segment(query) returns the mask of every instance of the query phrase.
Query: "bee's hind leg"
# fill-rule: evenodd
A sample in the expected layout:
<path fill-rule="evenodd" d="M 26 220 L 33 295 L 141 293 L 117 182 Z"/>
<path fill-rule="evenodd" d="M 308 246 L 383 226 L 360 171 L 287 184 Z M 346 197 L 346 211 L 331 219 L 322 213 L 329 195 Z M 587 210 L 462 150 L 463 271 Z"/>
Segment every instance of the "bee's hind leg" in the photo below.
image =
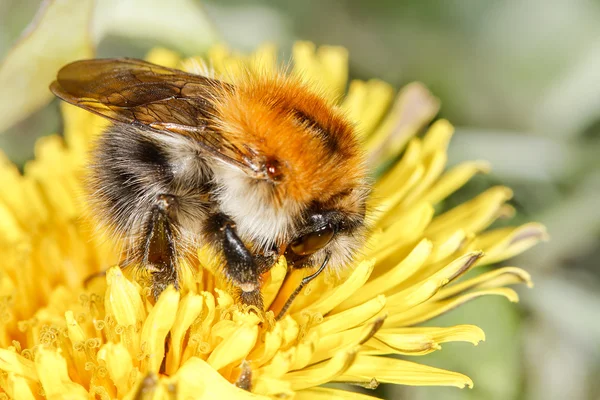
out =
<path fill-rule="evenodd" d="M 177 201 L 174 195 L 161 194 L 156 197 L 155 203 L 150 211 L 148 219 L 142 232 L 141 245 L 134 253 L 134 257 L 128 257 L 120 263 L 121 269 L 140 262 L 152 274 L 152 295 L 156 301 L 161 293 L 170 284 L 179 289 L 178 273 L 176 265 L 177 259 L 176 248 L 176 213 Z M 85 288 L 96 278 L 105 277 L 109 268 L 108 268 L 85 277 L 83 284 Z"/>
<path fill-rule="evenodd" d="M 179 280 L 177 266 L 177 229 L 176 225 L 177 221 L 176 213 L 177 209 L 177 200 L 175 196 L 167 194 L 160 194 L 155 198 L 155 203 L 150 211 L 143 236 L 140 252 L 141 258 L 141 263 L 150 271 L 152 279 L 152 294 L 155 300 L 157 300 L 162 291 L 170 285 L 174 285 L 175 289 L 179 289 Z"/>
<path fill-rule="evenodd" d="M 263 309 L 263 300 L 260 291 L 260 287 L 259 280 L 260 272 L 252 255 L 238 236 L 235 230 L 235 223 L 228 216 L 221 212 L 217 212 L 208 218 L 205 228 L 207 235 L 212 241 L 216 248 L 220 249 L 225 261 L 224 271 L 226 275 L 235 285 L 239 290 L 239 297 L 244 304 L 252 305 L 261 310 Z"/>

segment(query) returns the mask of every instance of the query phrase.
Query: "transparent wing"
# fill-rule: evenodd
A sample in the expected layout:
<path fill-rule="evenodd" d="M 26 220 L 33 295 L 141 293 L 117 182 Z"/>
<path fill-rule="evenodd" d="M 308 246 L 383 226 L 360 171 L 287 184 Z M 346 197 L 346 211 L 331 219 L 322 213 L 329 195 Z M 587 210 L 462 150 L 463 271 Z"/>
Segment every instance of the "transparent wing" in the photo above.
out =
<path fill-rule="evenodd" d="M 191 137 L 197 140 L 210 156 L 237 167 L 258 178 L 262 176 L 262 166 L 254 160 L 251 155 L 232 145 L 222 135 L 208 128 L 209 118 L 215 113 L 211 99 L 223 90 L 233 90 L 232 86 L 221 81 L 157 65 L 137 59 L 122 58 L 118 59 L 97 59 L 77 61 L 67 65 L 58 72 L 57 79 L 50 86 L 51 91 L 58 97 L 72 104 L 116 122 L 131 124 L 140 124 L 159 131 L 166 131 Z"/>

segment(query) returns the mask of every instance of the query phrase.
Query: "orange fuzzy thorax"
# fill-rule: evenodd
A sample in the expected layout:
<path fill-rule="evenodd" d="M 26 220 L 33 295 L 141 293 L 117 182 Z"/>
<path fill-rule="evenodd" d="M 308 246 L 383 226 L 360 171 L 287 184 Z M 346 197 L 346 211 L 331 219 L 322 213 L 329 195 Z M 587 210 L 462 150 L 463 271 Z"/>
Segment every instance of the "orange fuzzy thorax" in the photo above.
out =
<path fill-rule="evenodd" d="M 273 198 L 278 199 L 288 199 L 299 205 L 306 205 L 315 201 L 325 203 L 363 184 L 365 177 L 362 154 L 354 129 L 338 109 L 317 93 L 311 90 L 297 78 L 282 75 L 256 76 L 248 73 L 234 83 L 234 90 L 224 90 L 215 101 L 216 114 L 214 122 L 217 128 L 231 144 L 240 149 L 250 149 L 278 167 L 278 179 L 273 185 Z"/>

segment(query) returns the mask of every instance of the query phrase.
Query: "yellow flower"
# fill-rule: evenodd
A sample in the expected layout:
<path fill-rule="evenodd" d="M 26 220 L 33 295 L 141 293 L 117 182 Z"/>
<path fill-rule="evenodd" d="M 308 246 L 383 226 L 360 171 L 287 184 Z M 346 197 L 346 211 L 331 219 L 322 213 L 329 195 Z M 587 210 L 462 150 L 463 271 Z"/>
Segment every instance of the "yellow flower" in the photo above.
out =
<path fill-rule="evenodd" d="M 269 397 L 304 399 L 363 399 L 371 397 L 319 386 L 329 382 L 349 382 L 372 388 L 383 381 L 395 384 L 473 386 L 469 378 L 459 373 L 426 366 L 404 359 L 437 351 L 444 342 L 465 341 L 476 344 L 485 337 L 477 326 L 421 327 L 417 325 L 481 295 L 501 295 L 515 302 L 518 296 L 505 285 L 531 282 L 528 273 L 516 267 L 498 268 L 455 282 L 469 270 L 504 261 L 545 237 L 544 228 L 537 224 L 486 230 L 493 221 L 514 211 L 506 203 L 512 192 L 506 187 L 494 187 L 456 208 L 437 215 L 434 207 L 477 173 L 488 171 L 486 162 L 465 162 L 444 173 L 447 145 L 454 129 L 445 119 L 434 122 L 420 139 L 414 136 L 436 115 L 438 103 L 421 84 L 409 84 L 395 98 L 389 85 L 377 80 L 351 82 L 347 94 L 347 55 L 345 49 L 296 43 L 291 71 L 324 88 L 355 123 L 375 168 L 385 172 L 375 185 L 371 218 L 373 231 L 360 259 L 342 277 L 323 274 L 302 291 L 283 320 L 275 321 L 274 316 L 307 271 L 297 270 L 285 279 L 287 268 L 284 258 L 265 276 L 262 289 L 268 313 L 257 313 L 235 303 L 202 249 L 198 252 L 204 268 L 193 274 L 188 270 L 181 293 L 169 287 L 153 305 L 146 290 L 116 267 L 109 269 L 105 279 L 95 279 L 84 289 L 84 278 L 118 262 L 109 244 L 86 222 L 81 194 L 81 172 L 89 142 L 107 122 L 87 112 L 63 104 L 65 137 L 51 136 L 38 141 L 35 160 L 27 164 L 23 175 L 5 159 L 0 159 L 0 305 L 0 393 L 14 399 L 143 398 L 248 399 Z M 249 57 L 233 54 L 222 46 L 211 49 L 209 64 L 219 76 L 234 72 L 242 65 L 267 71 L 276 68 L 275 47 L 265 45 Z M 152 51 L 150 61 L 200 72 L 207 65 L 196 58 L 184 60 L 165 50 Z M 400 162 L 393 162 L 403 150 Z"/>

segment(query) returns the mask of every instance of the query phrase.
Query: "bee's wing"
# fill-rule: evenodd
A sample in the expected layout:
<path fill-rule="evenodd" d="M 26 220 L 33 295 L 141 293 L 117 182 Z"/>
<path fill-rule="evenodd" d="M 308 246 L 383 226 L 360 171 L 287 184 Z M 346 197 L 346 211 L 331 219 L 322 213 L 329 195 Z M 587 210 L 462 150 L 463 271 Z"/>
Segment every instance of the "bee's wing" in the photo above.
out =
<path fill-rule="evenodd" d="M 218 90 L 231 89 L 230 85 L 217 80 L 157 65 L 137 59 L 120 58 L 122 59 L 97 59 L 76 61 L 63 67 L 50 87 L 54 94 L 65 101 L 116 122 L 136 124 L 141 124 L 160 131 L 167 131 L 195 138 L 202 147 L 212 156 L 222 161 L 235 166 L 254 176 L 261 175 L 260 171 L 262 167 L 249 156 L 227 142 L 223 136 L 207 128 L 206 123 L 213 111 L 211 100 Z"/>

